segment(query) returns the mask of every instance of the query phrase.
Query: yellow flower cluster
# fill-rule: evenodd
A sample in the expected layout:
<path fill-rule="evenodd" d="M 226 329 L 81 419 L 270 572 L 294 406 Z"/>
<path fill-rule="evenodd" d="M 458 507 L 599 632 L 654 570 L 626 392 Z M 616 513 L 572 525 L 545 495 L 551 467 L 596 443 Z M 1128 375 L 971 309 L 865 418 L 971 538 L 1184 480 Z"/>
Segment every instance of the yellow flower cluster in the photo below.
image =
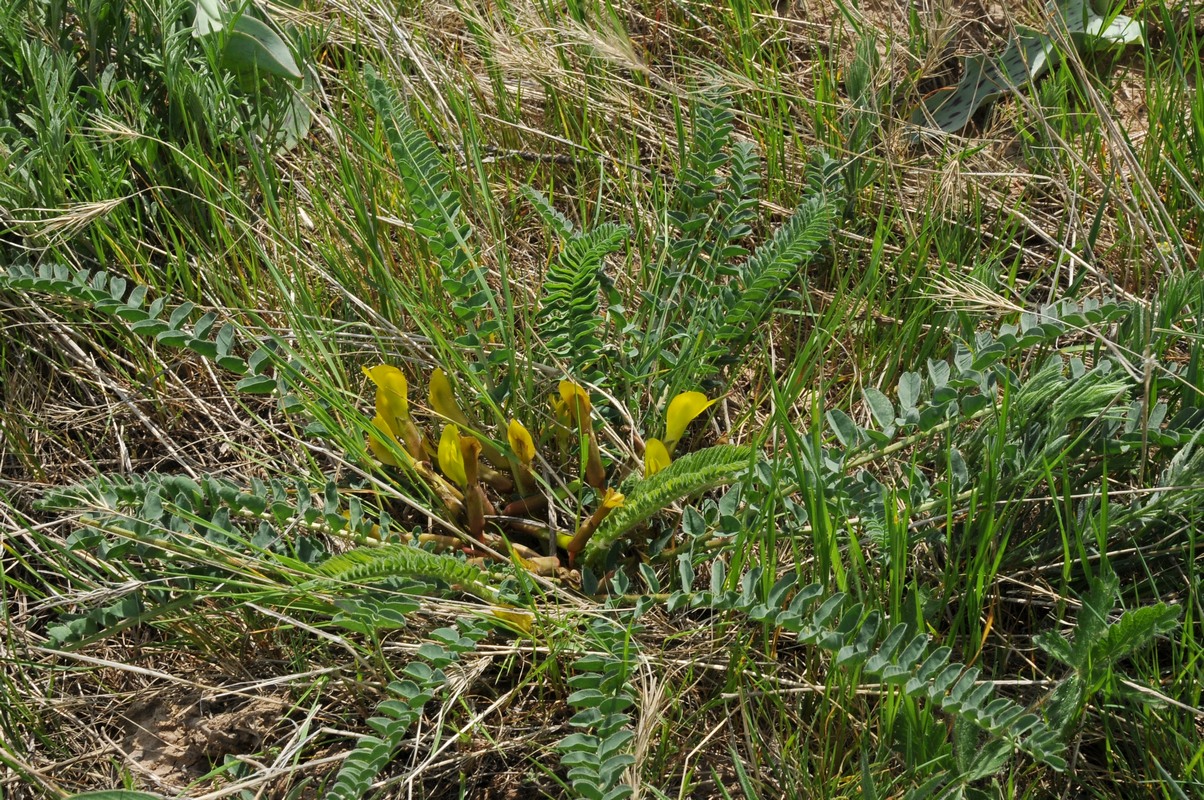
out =
<path fill-rule="evenodd" d="M 429 407 L 445 421 L 437 445 L 432 448 L 410 415 L 407 380 L 397 367 L 381 364 L 362 370 L 376 387 L 374 426 L 376 432 L 368 439 L 371 452 L 385 465 L 409 469 L 421 476 L 441 497 L 455 518 L 463 514 L 467 529 L 475 538 L 484 541 L 486 518 L 495 513 L 483 487 L 482 480 L 503 494 L 516 487 L 521 499 L 510 506 L 528 511 L 538 506 L 539 489 L 535 465 L 537 450 L 534 437 L 516 418 L 509 421 L 506 437 L 510 453 L 503 454 L 493 443 L 474 432 L 472 423 L 457 403 L 450 380 L 441 368 L 433 371 L 429 384 Z M 624 496 L 607 485 L 607 475 L 592 423 L 592 405 L 589 393 L 577 383 L 567 380 L 559 382 L 559 396 L 552 399 L 557 439 L 567 448 L 575 432 L 582 456 L 584 482 L 600 492 L 598 506 L 571 536 L 561 536 L 561 544 L 572 557 L 581 550 L 607 515 L 624 503 Z M 650 438 L 645 444 L 643 473 L 647 478 L 668 467 L 675 449 L 689 424 L 715 402 L 700 392 L 692 391 L 675 395 L 666 410 L 664 438 Z M 481 457 L 513 477 L 513 481 L 480 463 Z M 432 456 L 439 469 L 439 475 L 430 466 Z"/>

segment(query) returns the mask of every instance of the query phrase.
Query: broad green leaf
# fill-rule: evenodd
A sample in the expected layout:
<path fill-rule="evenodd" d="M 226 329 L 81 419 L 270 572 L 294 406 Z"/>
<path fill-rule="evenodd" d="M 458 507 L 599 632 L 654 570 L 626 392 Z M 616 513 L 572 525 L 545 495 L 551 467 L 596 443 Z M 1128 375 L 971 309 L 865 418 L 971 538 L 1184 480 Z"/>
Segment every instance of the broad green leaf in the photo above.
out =
<path fill-rule="evenodd" d="M 1055 730 L 1060 730 L 1065 728 L 1078 717 L 1085 692 L 1084 682 L 1076 674 L 1072 674 L 1060 683 L 1053 691 L 1043 710 L 1048 725 Z"/>
<path fill-rule="evenodd" d="M 270 394 L 275 390 L 277 383 L 275 378 L 264 375 L 253 375 L 242 378 L 234 387 L 241 392 L 251 394 Z"/>
<path fill-rule="evenodd" d="M 690 592 L 694 581 L 694 572 L 690 557 L 688 554 L 683 553 L 678 556 L 677 563 L 678 574 L 681 587 L 683 592 Z"/>
<path fill-rule="evenodd" d="M 269 120 L 265 118 L 265 130 L 276 133 L 276 140 L 284 150 L 291 150 L 306 137 L 311 127 L 313 119 L 308 98 L 315 97 L 313 74 L 310 70 L 305 76 L 299 88 L 288 86 L 289 100 L 278 120 Z"/>
<path fill-rule="evenodd" d="M 918 372 L 906 372 L 901 375 L 898 386 L 898 394 L 901 414 L 910 410 L 915 409 L 922 390 L 922 379 Z"/>
<path fill-rule="evenodd" d="M 993 66 L 991 79 L 1001 91 L 1008 91 L 1022 86 L 1043 76 L 1051 65 L 1051 61 L 1056 55 L 1055 45 L 1050 37 L 1037 31 L 1025 28 L 1018 28 L 1018 36 L 1010 41 L 1008 47 Z"/>
<path fill-rule="evenodd" d="M 193 26 L 193 37 L 198 38 L 221 31 L 224 27 L 224 19 L 228 13 L 221 0 L 197 0 L 195 7 L 195 14 Z"/>
<path fill-rule="evenodd" d="M 1082 604 L 1077 615 L 1072 652 L 1072 664 L 1081 671 L 1087 668 L 1090 655 L 1103 638 L 1108 626 L 1107 617 L 1114 608 L 1119 592 L 1119 580 L 1113 571 L 1108 570 L 1100 573 L 1091 580 L 1089 591 L 1082 599 Z"/>
<path fill-rule="evenodd" d="M 1085 33 L 1089 36 L 1093 36 L 1107 44 L 1116 45 L 1140 44 L 1144 41 L 1143 30 L 1140 24 L 1131 18 L 1123 15 L 1117 15 L 1109 24 L 1103 17 L 1095 16 L 1089 21 Z"/>
<path fill-rule="evenodd" d="M 1018 33 L 1001 55 L 977 54 L 963 58 L 962 78 L 957 85 L 937 90 L 926 96 L 910 115 L 912 124 L 936 128 L 951 133 L 962 129 L 980 108 L 1004 94 L 1037 80 L 1047 71 L 1057 57 L 1054 40 L 1044 32 L 1026 28 L 1018 28 Z M 1086 0 L 1057 0 L 1047 6 L 1050 16 L 1060 18 L 1077 47 L 1118 46 L 1139 43 L 1144 40 L 1141 24 L 1128 17 L 1118 14 L 1110 20 L 1097 14 Z"/>
<path fill-rule="evenodd" d="M 1143 32 L 1140 24 L 1128 16 L 1117 14 L 1111 20 L 1099 14 L 1088 0 L 1057 0 L 1049 5 L 1051 16 L 1055 13 L 1062 18 L 1068 31 L 1079 45 L 1125 45 L 1143 42 Z"/>
<path fill-rule="evenodd" d="M 982 744 L 975 754 L 971 764 L 963 773 L 963 778 L 968 781 L 976 781 L 988 778 L 996 774 L 1006 766 L 1012 755 L 1012 745 L 1006 741 L 996 740 Z"/>
<path fill-rule="evenodd" d="M 936 90 L 928 94 L 912 112 L 910 120 L 913 124 L 936 128 L 946 132 L 954 132 L 962 129 L 984 103 L 999 96 L 1003 91 L 990 76 L 988 69 L 990 56 L 975 54 L 964 59 L 962 77 L 957 85 Z"/>
<path fill-rule="evenodd" d="M 1070 666 L 1074 666 L 1072 649 L 1069 641 L 1057 631 L 1047 631 L 1036 635 L 1033 641 L 1045 652 L 1056 659 Z"/>
<path fill-rule="evenodd" d="M 224 61 L 231 69 L 273 74 L 285 78 L 300 79 L 302 74 L 288 46 L 278 34 L 266 24 L 244 12 L 234 23 L 224 54 Z"/>
<path fill-rule="evenodd" d="M 963 487 L 968 485 L 970 481 L 970 477 L 967 465 L 960 451 L 955 447 L 951 447 L 949 454 L 949 464 L 951 477 L 955 491 L 959 491 Z"/>
<path fill-rule="evenodd" d="M 834 409 L 827 412 L 826 416 L 828 421 L 841 444 L 848 448 L 858 445 L 861 440 L 861 430 L 849 416 L 839 409 Z"/>
<path fill-rule="evenodd" d="M 863 394 L 866 402 L 875 421 L 883 429 L 892 428 L 895 422 L 895 410 L 893 404 L 883 392 L 873 387 L 864 387 Z"/>
<path fill-rule="evenodd" d="M 929 375 L 933 385 L 934 389 L 940 389 L 945 387 L 948 383 L 951 371 L 948 361 L 940 361 L 929 359 L 928 364 Z"/>

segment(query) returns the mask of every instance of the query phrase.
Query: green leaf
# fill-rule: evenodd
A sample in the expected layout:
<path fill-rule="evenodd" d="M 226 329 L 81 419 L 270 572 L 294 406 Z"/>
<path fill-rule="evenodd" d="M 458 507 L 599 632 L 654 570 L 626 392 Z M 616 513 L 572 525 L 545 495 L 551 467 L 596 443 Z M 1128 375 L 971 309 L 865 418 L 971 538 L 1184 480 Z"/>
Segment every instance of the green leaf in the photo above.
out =
<path fill-rule="evenodd" d="M 847 448 L 852 448 L 859 444 L 861 439 L 861 430 L 848 415 L 838 409 L 834 409 L 827 412 L 826 416 L 839 441 Z"/>
<path fill-rule="evenodd" d="M 169 324 L 172 329 L 178 329 L 184 323 L 196 306 L 190 301 L 186 301 L 175 308 L 169 317 Z"/>
<path fill-rule="evenodd" d="M 1052 60 L 1056 55 L 1056 50 L 1052 39 L 1043 33 L 1025 28 L 1019 28 L 1017 37 L 1013 38 L 995 66 L 995 70 L 992 74 L 992 80 L 1001 92 L 1011 90 L 1037 80 L 1048 70 Z"/>
<path fill-rule="evenodd" d="M 730 445 L 717 445 L 682 456 L 663 470 L 624 489 L 625 503 L 609 514 L 587 544 L 583 553 L 583 562 L 588 565 L 596 565 L 608 553 L 611 546 L 623 535 L 671 505 L 701 492 L 734 482 L 751 467 L 755 454 L 754 448 Z"/>
<path fill-rule="evenodd" d="M 955 132 L 963 128 L 984 103 L 1001 95 L 1004 91 L 989 76 L 988 67 L 990 56 L 976 54 L 963 59 L 963 76 L 957 85 L 937 90 L 927 95 L 912 112 L 910 118 L 912 124 L 936 128 L 946 132 Z"/>
<path fill-rule="evenodd" d="M 1072 722 L 1077 719 L 1085 693 L 1085 686 L 1082 680 L 1076 675 L 1072 674 L 1058 685 L 1054 690 L 1045 706 L 1045 717 L 1048 725 L 1055 730 L 1066 730 Z"/>
<path fill-rule="evenodd" d="M 863 390 L 863 395 L 873 417 L 880 427 L 887 429 L 893 428 L 896 414 L 893 404 L 885 394 L 876 388 L 866 386 Z"/>
<path fill-rule="evenodd" d="M 695 576 L 689 554 L 681 553 L 678 557 L 677 563 L 680 582 L 683 592 L 687 592 L 691 591 Z"/>
<path fill-rule="evenodd" d="M 716 354 L 724 343 L 734 353 L 739 353 L 760 330 L 759 325 L 772 311 L 777 300 L 789 283 L 818 252 L 830 236 L 836 209 L 826 196 L 810 196 L 799 206 L 792 217 L 776 231 L 770 239 L 762 243 L 739 269 L 740 290 L 728 296 L 719 294 L 704 312 L 706 316 L 722 320 L 711 354 Z"/>
<path fill-rule="evenodd" d="M 302 74 L 286 43 L 270 26 L 244 12 L 233 25 L 223 58 L 225 64 L 235 70 L 256 71 L 299 80 Z"/>
<path fill-rule="evenodd" d="M 221 0 L 197 0 L 195 7 L 195 16 L 193 26 L 193 38 L 200 38 L 221 31 L 224 27 L 224 19 L 228 13 Z"/>
<path fill-rule="evenodd" d="M 911 112 L 910 121 L 919 126 L 932 126 L 946 132 L 955 132 L 962 129 L 980 108 L 1002 95 L 1037 80 L 1046 72 L 1057 57 L 1057 50 L 1053 39 L 1044 32 L 1018 27 L 1018 36 L 1012 39 L 1005 51 L 996 58 L 986 54 L 976 54 L 963 59 L 962 77 L 957 85 L 932 92 Z M 1049 6 L 1063 21 L 1077 47 L 1121 46 L 1143 42 L 1144 38 L 1141 25 L 1129 17 L 1118 15 L 1108 19 L 1097 14 L 1085 0 L 1058 0 Z"/>
<path fill-rule="evenodd" d="M 1119 592 L 1119 581 L 1114 572 L 1106 571 L 1092 579 L 1089 591 L 1082 601 L 1082 605 L 1077 616 L 1071 660 L 1071 664 L 1081 671 L 1086 669 L 1089 663 L 1090 654 L 1103 638 L 1108 625 L 1107 617 L 1114 607 Z"/>
<path fill-rule="evenodd" d="M 1066 25 L 1066 29 L 1079 46 L 1119 46 L 1143 42 L 1143 33 L 1141 25 L 1129 17 L 1119 14 L 1113 16 L 1109 19 L 1097 13 L 1092 3 L 1087 0 L 1057 0 L 1051 4 Z"/>
<path fill-rule="evenodd" d="M 235 384 L 235 388 L 239 391 L 244 393 L 260 395 L 265 394 L 270 394 L 276 389 L 277 383 L 276 379 L 272 377 L 264 375 L 251 375 L 241 379 Z"/>
<path fill-rule="evenodd" d="M 169 347 L 183 347 L 189 342 L 191 338 L 187 333 L 176 330 L 163 330 L 155 336 L 157 342 Z"/>
<path fill-rule="evenodd" d="M 1095 15 L 1090 19 L 1084 32 L 1090 36 L 1094 36 L 1108 44 L 1121 46 L 1142 43 L 1144 39 L 1142 25 L 1131 18 L 1124 15 L 1118 15 L 1109 23 L 1103 18 Z"/>
<path fill-rule="evenodd" d="M 304 139 L 310 130 L 313 119 L 308 99 L 315 96 L 315 87 L 311 72 L 304 77 L 300 89 L 289 87 L 289 100 L 274 129 L 281 147 L 285 150 L 291 150 Z"/>
<path fill-rule="evenodd" d="M 1104 635 L 1091 648 L 1092 666 L 1100 667 L 1109 665 L 1141 648 L 1156 636 L 1171 631 L 1177 626 L 1181 608 L 1161 603 L 1124 612 L 1116 623 L 1109 625 Z"/>
<path fill-rule="evenodd" d="M 950 475 L 955 492 L 959 490 L 970 483 L 970 476 L 968 467 L 960 451 L 955 447 L 950 447 L 949 460 Z"/>
<path fill-rule="evenodd" d="M 922 378 L 918 372 L 904 372 L 900 378 L 898 386 L 898 393 L 901 413 L 905 414 L 909 410 L 915 409 L 922 390 Z"/>
<path fill-rule="evenodd" d="M 70 795 L 66 800 L 162 800 L 162 796 L 145 792 L 126 790 L 99 790 Z"/>
<path fill-rule="evenodd" d="M 604 351 L 598 332 L 604 321 L 598 314 L 600 289 L 604 279 L 603 266 L 606 257 L 622 248 L 629 229 L 610 223 L 604 223 L 589 231 L 574 235 L 560 251 L 548 270 L 544 281 L 539 311 L 536 318 L 536 330 L 540 339 L 554 357 L 569 362 L 575 378 L 596 382 L 601 377 L 596 367 Z"/>
<path fill-rule="evenodd" d="M 1050 656 L 1069 666 L 1074 666 L 1074 655 L 1070 642 L 1057 631 L 1047 631 L 1034 636 L 1034 643 Z"/>

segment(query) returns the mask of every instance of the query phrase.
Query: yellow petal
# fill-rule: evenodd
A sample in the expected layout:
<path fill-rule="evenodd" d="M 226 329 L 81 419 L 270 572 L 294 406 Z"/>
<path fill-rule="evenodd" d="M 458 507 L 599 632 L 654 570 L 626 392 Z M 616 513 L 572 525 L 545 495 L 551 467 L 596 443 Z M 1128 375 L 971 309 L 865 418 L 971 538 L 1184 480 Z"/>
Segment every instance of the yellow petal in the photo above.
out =
<path fill-rule="evenodd" d="M 602 500 L 602 507 L 610 509 L 621 507 L 625 502 L 625 496 L 621 493 L 609 487 L 606 491 Z"/>
<path fill-rule="evenodd" d="M 493 615 L 516 628 L 522 632 L 529 635 L 532 631 L 534 620 L 534 616 L 532 612 L 496 606 L 492 606 L 490 610 Z"/>
<path fill-rule="evenodd" d="M 562 380 L 559 384 L 559 390 L 565 410 L 571 420 L 579 426 L 583 424 L 582 420 L 588 420 L 591 407 L 589 395 L 582 387 L 572 381 Z"/>
<path fill-rule="evenodd" d="M 403 373 L 398 368 L 384 364 L 380 364 L 370 368 L 363 366 L 363 372 L 377 387 L 377 411 L 381 412 L 382 397 L 386 402 L 393 404 L 400 414 L 405 415 L 409 414 L 408 399 L 408 385 Z"/>
<path fill-rule="evenodd" d="M 679 394 L 670 402 L 666 415 L 666 433 L 663 441 L 667 451 L 671 454 L 690 422 L 713 404 L 716 400 L 710 400 L 701 392 L 692 391 Z"/>
<path fill-rule="evenodd" d="M 438 446 L 437 455 L 440 468 L 446 477 L 455 484 L 463 488 L 467 485 L 467 479 L 463 457 L 460 444 L 460 437 L 458 429 L 453 423 L 444 427 Z"/>
<path fill-rule="evenodd" d="M 645 445 L 644 460 L 644 474 L 645 478 L 649 477 L 664 469 L 672 462 L 668 451 L 663 442 L 654 438 L 648 440 Z"/>
<path fill-rule="evenodd" d="M 371 368 L 364 367 L 363 371 L 373 382 L 376 386 L 375 408 L 377 417 L 382 420 L 391 434 L 398 439 L 402 439 L 409 419 L 408 410 L 407 385 L 404 376 L 397 368 L 382 364 Z"/>
<path fill-rule="evenodd" d="M 370 434 L 368 442 L 370 451 L 383 463 L 390 466 L 398 467 L 402 466 L 397 457 L 394 450 L 389 446 L 388 441 L 400 444 L 382 416 L 378 413 L 373 420 L 373 425 L 381 435 Z"/>
<path fill-rule="evenodd" d="M 525 466 L 529 466 L 535 457 L 535 447 L 531 435 L 521 423 L 515 419 L 510 421 L 507 432 L 509 444 L 519 462 Z"/>
<path fill-rule="evenodd" d="M 450 382 L 443 370 L 436 367 L 430 378 L 429 399 L 431 407 L 438 413 L 450 421 L 466 427 L 470 427 L 467 419 L 456 403 Z"/>
<path fill-rule="evenodd" d="M 553 395 L 550 399 L 550 404 L 552 408 L 554 417 L 558 424 L 566 428 L 569 427 L 572 421 L 569 416 L 566 403 L 559 397 Z"/>

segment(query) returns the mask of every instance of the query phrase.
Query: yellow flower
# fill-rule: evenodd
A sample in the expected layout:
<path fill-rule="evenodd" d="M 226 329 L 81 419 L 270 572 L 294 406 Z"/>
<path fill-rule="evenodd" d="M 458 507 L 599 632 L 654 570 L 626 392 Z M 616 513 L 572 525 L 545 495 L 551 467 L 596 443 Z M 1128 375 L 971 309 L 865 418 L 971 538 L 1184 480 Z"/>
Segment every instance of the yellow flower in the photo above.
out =
<path fill-rule="evenodd" d="M 568 380 L 562 380 L 559 384 L 561 399 L 559 403 L 553 400 L 553 406 L 558 418 L 565 417 L 577 426 L 579 432 L 586 436 L 587 444 L 585 471 L 586 483 L 600 490 L 605 486 L 606 477 L 605 471 L 590 419 L 591 404 L 588 393 L 580 385 Z"/>
<path fill-rule="evenodd" d="M 461 448 L 459 431 L 456 425 L 450 424 L 444 427 L 438 446 L 437 455 L 440 468 L 446 477 L 455 484 L 463 488 L 468 484 L 464 460 Z"/>
<path fill-rule="evenodd" d="M 670 403 L 666 413 L 666 433 L 663 441 L 666 451 L 671 455 L 682 436 L 687 426 L 700 414 L 717 401 L 709 400 L 702 392 L 692 391 L 678 394 Z"/>
<path fill-rule="evenodd" d="M 580 428 L 588 423 L 591 406 L 589 395 L 582 387 L 571 381 L 563 380 L 558 384 L 564 411 L 572 422 L 576 423 Z"/>
<path fill-rule="evenodd" d="M 599 506 L 593 513 L 578 529 L 572 537 L 565 541 L 558 536 L 558 542 L 570 555 L 570 561 L 583 549 L 598 527 L 614 509 L 622 506 L 626 500 L 624 495 L 608 487 L 605 491 Z"/>
<path fill-rule="evenodd" d="M 529 467 L 535 456 L 535 447 L 532 437 L 525 427 L 515 419 L 511 419 L 507 431 L 508 440 L 511 448 L 519 462 L 525 467 Z"/>
<path fill-rule="evenodd" d="M 373 425 L 381 435 L 379 436 L 370 434 L 368 442 L 370 451 L 383 463 L 389 466 L 398 467 L 402 466 L 395 455 L 393 449 L 389 446 L 388 441 L 397 442 L 397 438 L 381 414 L 377 414 L 372 421 Z"/>
<path fill-rule="evenodd" d="M 363 372 L 377 387 L 375 403 L 377 417 L 384 425 L 377 425 L 403 444 L 405 450 L 415 459 L 426 459 L 426 447 L 423 435 L 410 417 L 408 401 L 408 384 L 403 374 L 398 368 L 382 363 L 371 368 L 364 367 Z M 385 463 L 395 465 L 392 460 L 382 459 Z M 373 452 L 379 456 L 378 447 L 373 447 Z"/>
<path fill-rule="evenodd" d="M 625 495 L 611 488 L 607 488 L 604 495 L 601 503 L 601 507 L 610 510 L 623 506 L 625 502 Z"/>
<path fill-rule="evenodd" d="M 362 367 L 363 373 L 377 386 L 376 401 L 378 412 L 383 413 L 382 407 L 386 406 L 396 409 L 398 414 L 408 416 L 409 412 L 408 401 L 408 385 L 403 373 L 398 368 L 385 364 L 380 364 L 373 367 Z"/>
<path fill-rule="evenodd" d="M 467 418 L 458 406 L 456 402 L 450 382 L 443 370 L 436 367 L 430 378 L 429 395 L 430 404 L 433 409 L 449 421 L 467 428 L 471 427 Z"/>
<path fill-rule="evenodd" d="M 499 619 L 509 624 L 523 633 L 529 635 L 532 633 L 534 621 L 534 614 L 528 611 L 497 606 L 493 606 L 489 609 L 493 615 Z"/>
<path fill-rule="evenodd" d="M 672 462 L 668 451 L 663 442 L 654 438 L 648 440 L 645 445 L 644 460 L 644 474 L 645 478 L 649 477 L 664 469 Z"/>

